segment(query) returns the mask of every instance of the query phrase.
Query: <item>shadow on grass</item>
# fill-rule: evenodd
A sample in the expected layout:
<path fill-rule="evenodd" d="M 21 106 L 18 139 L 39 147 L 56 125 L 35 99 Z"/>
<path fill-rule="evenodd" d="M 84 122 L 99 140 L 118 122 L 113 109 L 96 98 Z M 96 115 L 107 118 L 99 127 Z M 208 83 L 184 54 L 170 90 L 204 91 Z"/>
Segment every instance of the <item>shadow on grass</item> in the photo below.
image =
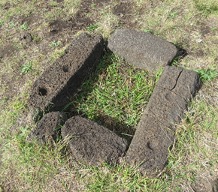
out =
<path fill-rule="evenodd" d="M 67 113 L 68 117 L 69 118 L 76 115 L 79 115 L 85 118 L 88 118 L 88 115 L 84 112 L 80 112 L 82 111 L 78 109 L 78 105 L 84 101 L 85 101 L 89 94 L 96 88 L 96 84 L 99 80 L 100 74 L 101 76 L 114 61 L 114 58 L 113 53 L 108 50 L 107 50 L 94 71 L 90 76 L 86 78 L 82 85 L 79 87 L 77 92 L 70 98 L 70 102 L 66 105 L 62 111 L 66 113 Z M 116 118 L 114 118 L 104 114 L 105 113 L 101 113 L 99 114 L 95 114 L 93 118 L 90 119 L 114 132 L 121 137 L 125 138 L 128 142 L 129 143 L 130 143 L 134 134 L 135 130 L 133 127 L 126 124 L 120 121 Z"/>

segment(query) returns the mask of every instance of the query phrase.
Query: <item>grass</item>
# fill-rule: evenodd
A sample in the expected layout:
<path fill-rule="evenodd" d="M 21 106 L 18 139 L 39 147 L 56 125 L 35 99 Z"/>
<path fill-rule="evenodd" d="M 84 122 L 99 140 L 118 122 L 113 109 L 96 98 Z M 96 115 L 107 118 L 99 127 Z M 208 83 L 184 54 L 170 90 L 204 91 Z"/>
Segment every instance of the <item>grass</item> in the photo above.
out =
<path fill-rule="evenodd" d="M 196 97 L 190 105 L 185 117 L 177 127 L 177 140 L 170 151 L 167 165 L 162 175 L 155 179 L 143 177 L 133 168 L 128 167 L 122 164 L 114 167 L 107 165 L 96 167 L 78 165 L 64 152 L 67 141 L 57 142 L 54 148 L 50 146 L 42 146 L 33 141 L 28 141 L 27 136 L 35 126 L 30 115 L 27 102 L 32 85 L 39 75 L 59 57 L 63 55 L 65 49 L 70 43 L 73 35 L 77 32 L 67 28 L 61 31 L 55 36 L 50 35 L 48 27 L 50 22 L 56 19 L 70 20 L 81 7 L 81 0 L 74 1 L 66 0 L 59 3 L 55 1 L 27 1 L 1 0 L 0 5 L 0 43 L 2 48 L 8 44 L 15 46 L 17 51 L 0 59 L 1 66 L 0 73 L 0 184 L 0 191 L 111 191 L 135 191 L 156 192 L 193 191 L 198 184 L 199 179 L 209 183 L 217 179 L 218 171 L 218 155 L 217 151 L 218 135 L 217 129 L 218 123 L 218 105 L 217 90 L 218 86 L 217 69 L 218 48 L 216 43 L 218 34 L 217 28 L 218 24 L 217 4 L 215 0 L 187 0 L 185 4 L 179 0 L 151 1 L 133 0 L 131 8 L 134 14 L 123 24 L 120 17 L 113 14 L 113 9 L 119 2 L 108 3 L 100 8 L 97 3 L 92 4 L 87 15 L 94 23 L 83 26 L 82 30 L 101 33 L 106 39 L 115 28 L 126 26 L 140 30 L 151 32 L 185 49 L 188 54 L 185 58 L 175 61 L 174 65 L 197 71 L 203 80 L 203 85 Z M 159 75 L 151 76 L 145 71 L 138 70 L 127 65 L 119 58 L 108 53 L 99 65 L 95 74 L 83 84 L 82 89 L 73 97 L 74 101 L 69 104 L 68 109 L 81 114 L 113 128 L 114 123 L 121 126 L 125 125 L 129 129 L 135 126 L 139 120 L 142 108 L 148 101 Z M 31 44 L 27 45 L 20 40 L 20 34 L 27 30 L 35 39 Z M 128 133 L 125 129 L 123 133 Z"/>
<path fill-rule="evenodd" d="M 57 47 L 62 43 L 59 41 L 52 41 L 50 45 L 52 47 Z"/>
<path fill-rule="evenodd" d="M 21 74 L 25 74 L 31 71 L 32 71 L 32 62 L 31 61 L 27 63 L 22 65 L 21 68 Z"/>
<path fill-rule="evenodd" d="M 20 27 L 20 29 L 24 30 L 25 31 L 29 30 L 28 29 L 28 25 L 25 21 Z"/>
<path fill-rule="evenodd" d="M 90 32 L 94 32 L 98 27 L 98 25 L 96 24 L 92 24 L 90 25 L 85 29 Z"/>
<path fill-rule="evenodd" d="M 213 13 L 218 13 L 218 5 L 216 1 L 216 0 L 203 1 L 201 0 L 196 0 L 194 1 L 197 8 L 197 9 L 207 15 Z"/>
<path fill-rule="evenodd" d="M 217 70 L 209 69 L 204 70 L 206 69 L 199 69 L 201 70 L 197 70 L 198 74 L 200 75 L 201 79 L 203 82 L 208 81 L 210 81 L 216 78 L 217 76 L 218 78 L 218 71 Z"/>
<path fill-rule="evenodd" d="M 113 55 L 106 54 L 99 65 L 95 74 L 90 79 L 85 82 L 81 88 L 82 91 L 73 99 L 72 105 L 77 109 L 78 113 L 83 114 L 90 119 L 97 121 L 104 117 L 109 117 L 115 121 L 119 122 L 128 126 L 135 126 L 138 122 L 140 118 L 143 106 L 147 104 L 158 78 L 150 76 L 147 71 L 139 70 L 132 67 L 126 64 L 119 58 Z M 109 66 L 104 70 L 106 71 L 102 70 L 107 66 Z M 97 79 L 97 83 L 93 83 Z"/>

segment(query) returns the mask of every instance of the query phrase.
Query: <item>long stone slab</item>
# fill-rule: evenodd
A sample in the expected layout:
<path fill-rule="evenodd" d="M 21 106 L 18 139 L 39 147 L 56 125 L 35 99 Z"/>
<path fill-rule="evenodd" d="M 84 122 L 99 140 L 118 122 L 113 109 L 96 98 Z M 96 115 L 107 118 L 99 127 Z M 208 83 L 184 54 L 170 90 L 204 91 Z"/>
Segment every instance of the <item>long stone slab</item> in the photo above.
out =
<path fill-rule="evenodd" d="M 124 139 L 118 136 L 113 132 L 102 126 L 90 120 L 83 118 L 79 116 L 74 116 L 66 121 L 65 125 L 63 126 L 61 134 L 63 138 L 70 137 L 69 146 L 73 157 L 76 161 L 84 163 L 90 165 L 98 165 L 105 162 L 111 164 L 115 164 L 119 161 L 119 157 L 123 156 L 127 148 L 127 141 Z"/>
<path fill-rule="evenodd" d="M 32 89 L 29 100 L 30 106 L 44 110 L 49 106 L 52 106 L 58 110 L 60 110 L 68 102 L 67 98 L 73 94 L 76 90 L 81 84 L 86 77 L 94 68 L 98 64 L 101 57 L 103 53 L 104 45 L 102 36 L 98 35 L 90 35 L 86 33 L 83 33 L 76 37 L 75 37 L 70 46 L 66 49 L 65 54 L 49 67 L 43 73 L 35 82 Z"/>
<path fill-rule="evenodd" d="M 134 136 L 127 152 L 125 159 L 129 164 L 134 166 L 138 166 L 142 173 L 153 176 L 163 169 L 167 162 L 168 152 L 169 148 L 173 143 L 175 139 L 176 124 L 180 122 L 183 117 L 189 101 L 193 98 L 196 92 L 200 87 L 200 81 L 199 77 L 197 73 L 192 71 L 180 68 L 167 66 L 164 71 L 155 88 L 138 125 Z"/>
<path fill-rule="evenodd" d="M 128 29 L 117 29 L 110 37 L 108 41 L 108 45 L 109 49 L 119 56 L 125 59 L 128 63 L 140 68 L 153 72 L 154 72 L 160 68 L 167 65 L 177 56 L 178 52 L 177 48 L 172 44 L 161 38 L 150 33 L 145 33 L 145 32 Z"/>

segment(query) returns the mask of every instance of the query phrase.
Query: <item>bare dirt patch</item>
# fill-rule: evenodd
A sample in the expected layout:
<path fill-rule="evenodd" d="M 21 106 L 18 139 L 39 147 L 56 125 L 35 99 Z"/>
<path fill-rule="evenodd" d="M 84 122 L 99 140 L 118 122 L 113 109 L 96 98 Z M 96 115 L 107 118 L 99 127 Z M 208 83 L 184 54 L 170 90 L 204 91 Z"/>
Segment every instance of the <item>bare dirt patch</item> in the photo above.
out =
<path fill-rule="evenodd" d="M 134 8 L 134 4 L 132 2 L 126 1 L 128 2 L 121 2 L 114 7 L 113 10 L 113 14 L 114 14 L 119 17 L 120 23 L 122 25 L 127 26 L 132 28 L 136 25 L 135 24 L 133 21 Z"/>
<path fill-rule="evenodd" d="M 17 49 L 11 44 L 8 44 L 4 46 L 5 47 L 0 48 L 0 59 L 4 57 L 8 57 L 12 55 Z"/>

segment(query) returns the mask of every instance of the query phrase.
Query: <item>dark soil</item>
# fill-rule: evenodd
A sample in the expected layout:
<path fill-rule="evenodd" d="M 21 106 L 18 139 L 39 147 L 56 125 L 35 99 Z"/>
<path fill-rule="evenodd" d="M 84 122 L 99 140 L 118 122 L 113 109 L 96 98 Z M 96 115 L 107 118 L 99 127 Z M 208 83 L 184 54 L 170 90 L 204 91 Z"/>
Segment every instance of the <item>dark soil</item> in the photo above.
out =
<path fill-rule="evenodd" d="M 66 28 L 70 26 L 69 25 L 66 21 L 60 20 L 56 20 L 49 23 L 49 30 L 51 34 L 58 34 L 56 33 L 60 32 Z"/>
<path fill-rule="evenodd" d="M 11 44 L 8 44 L 1 48 L 0 49 L 0 59 L 4 57 L 8 57 L 12 55 L 13 55 L 13 54 L 17 49 L 13 46 L 12 42 Z"/>
<path fill-rule="evenodd" d="M 71 30 L 79 30 L 84 29 L 90 25 L 93 24 L 93 21 L 88 17 L 84 15 L 84 12 L 83 14 L 80 10 L 75 16 L 76 17 L 74 17 L 69 20 L 68 20 Z"/>
<path fill-rule="evenodd" d="M 83 29 L 83 30 L 87 28 L 89 25 L 94 24 L 94 21 L 92 17 L 87 15 L 92 12 L 92 9 L 97 9 L 101 7 L 110 3 L 110 1 L 104 0 L 103 1 L 99 0 L 95 0 L 89 1 L 91 0 L 86 0 L 82 2 L 79 9 L 79 10 L 73 17 L 69 18 L 66 20 L 57 19 L 57 20 L 50 22 L 49 26 L 51 35 L 52 34 L 56 34 L 64 30 L 68 31 L 68 30 L 73 32 L 74 33 Z"/>
<path fill-rule="evenodd" d="M 25 43 L 29 43 L 33 41 L 33 37 L 32 37 L 31 33 L 25 33 L 21 34 L 20 40 L 24 42 Z"/>
<path fill-rule="evenodd" d="M 132 21 L 133 7 L 134 4 L 130 2 L 120 2 L 120 3 L 116 5 L 113 9 L 113 14 L 114 14 L 119 17 L 120 23 L 121 25 L 128 26 L 128 27 L 133 28 L 135 25 L 136 24 Z"/>

